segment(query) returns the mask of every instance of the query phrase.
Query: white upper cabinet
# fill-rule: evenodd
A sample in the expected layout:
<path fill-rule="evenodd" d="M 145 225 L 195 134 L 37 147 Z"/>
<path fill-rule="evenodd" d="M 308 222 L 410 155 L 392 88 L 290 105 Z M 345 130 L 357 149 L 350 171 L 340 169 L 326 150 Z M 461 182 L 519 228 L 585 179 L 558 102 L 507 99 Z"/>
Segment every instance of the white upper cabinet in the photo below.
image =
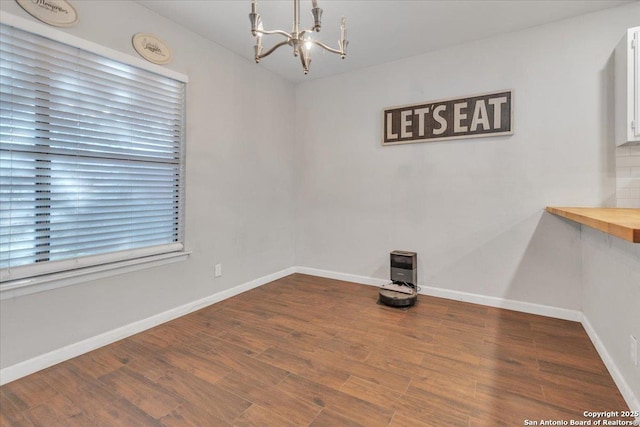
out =
<path fill-rule="evenodd" d="M 640 83 L 639 79 L 640 69 L 639 57 L 640 27 L 635 27 L 627 30 L 625 35 L 616 48 L 615 53 L 615 136 L 616 146 L 628 143 L 640 143 L 640 113 Z"/>

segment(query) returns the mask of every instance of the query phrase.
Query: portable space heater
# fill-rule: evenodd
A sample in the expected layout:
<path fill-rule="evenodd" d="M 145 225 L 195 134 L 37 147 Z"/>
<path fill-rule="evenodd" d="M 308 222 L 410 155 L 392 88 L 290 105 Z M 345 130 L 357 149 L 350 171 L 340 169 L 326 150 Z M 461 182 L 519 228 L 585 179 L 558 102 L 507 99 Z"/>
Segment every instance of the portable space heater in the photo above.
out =
<path fill-rule="evenodd" d="M 390 273 L 391 283 L 382 285 L 379 290 L 379 302 L 385 305 L 395 307 L 409 307 L 414 305 L 417 300 L 417 253 L 405 251 L 395 250 L 390 253 Z"/>

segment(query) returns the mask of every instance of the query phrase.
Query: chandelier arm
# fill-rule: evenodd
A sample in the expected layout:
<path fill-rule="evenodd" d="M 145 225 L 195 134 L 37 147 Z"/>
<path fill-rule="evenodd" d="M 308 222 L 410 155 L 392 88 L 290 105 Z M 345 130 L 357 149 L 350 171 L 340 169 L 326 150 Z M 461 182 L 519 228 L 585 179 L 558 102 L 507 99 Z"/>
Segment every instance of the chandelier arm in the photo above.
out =
<path fill-rule="evenodd" d="M 256 30 L 256 33 L 259 33 L 263 35 L 269 35 L 278 34 L 282 35 L 287 38 L 291 38 L 292 37 L 291 34 L 288 33 L 282 30 L 258 30 L 260 29 Z"/>
<path fill-rule="evenodd" d="M 338 49 L 332 48 L 324 43 L 316 40 L 310 40 L 310 42 L 321 47 L 322 48 L 330 52 L 335 53 L 341 55 L 346 55 L 346 53 Z"/>
<path fill-rule="evenodd" d="M 268 56 L 281 46 L 288 45 L 288 40 L 286 41 L 282 41 L 273 46 L 273 47 L 264 53 L 257 56 L 257 59 L 261 59 L 266 57 Z"/>
<path fill-rule="evenodd" d="M 304 35 L 309 33 L 309 34 L 313 35 L 316 31 L 312 28 L 308 29 L 305 29 L 300 31 L 299 36 L 300 40 L 301 39 L 305 36 Z"/>

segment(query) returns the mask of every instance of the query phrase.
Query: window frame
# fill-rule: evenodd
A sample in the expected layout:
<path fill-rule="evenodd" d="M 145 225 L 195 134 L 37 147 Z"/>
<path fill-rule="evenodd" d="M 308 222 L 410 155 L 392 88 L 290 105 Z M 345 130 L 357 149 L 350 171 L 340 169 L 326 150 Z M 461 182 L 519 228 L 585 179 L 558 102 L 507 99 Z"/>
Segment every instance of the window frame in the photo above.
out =
<path fill-rule="evenodd" d="M 184 244 L 185 237 L 183 232 L 182 249 L 158 254 L 145 254 L 143 250 L 133 257 L 102 264 L 93 265 L 21 279 L 8 280 L 0 283 L 0 300 L 11 298 L 66 286 L 166 264 L 186 260 L 191 252 L 186 250 Z M 183 74 L 146 61 L 140 58 L 117 51 L 59 30 L 0 11 L 0 23 L 80 49 L 105 57 L 111 60 L 142 69 L 187 84 L 189 78 Z M 186 137 L 181 146 L 181 164 L 183 187 L 186 180 L 184 167 L 186 153 L 185 149 Z M 185 221 L 184 201 L 185 193 L 183 189 L 181 202 L 183 206 L 181 221 Z M 184 123 L 186 123 L 186 107 Z"/>

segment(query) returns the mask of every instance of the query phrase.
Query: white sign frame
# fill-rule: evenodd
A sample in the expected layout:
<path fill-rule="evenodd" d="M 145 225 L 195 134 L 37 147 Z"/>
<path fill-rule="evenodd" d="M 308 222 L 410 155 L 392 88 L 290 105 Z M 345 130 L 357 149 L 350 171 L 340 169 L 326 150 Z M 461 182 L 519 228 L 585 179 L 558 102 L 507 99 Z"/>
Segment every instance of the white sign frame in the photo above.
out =
<path fill-rule="evenodd" d="M 144 33 L 137 33 L 132 38 L 132 44 L 137 53 L 146 60 L 153 63 L 163 65 L 170 63 L 172 60 L 172 52 L 168 45 L 156 36 L 152 34 Z"/>
<path fill-rule="evenodd" d="M 39 20 L 49 25 L 59 27 L 70 27 L 76 24 L 79 19 L 78 13 L 70 2 L 66 0 L 16 0 L 19 6 L 30 15 Z"/>
<path fill-rule="evenodd" d="M 514 134 L 514 111 L 513 107 L 514 89 L 504 89 L 504 90 L 475 94 L 462 97 L 449 98 L 429 101 L 416 104 L 403 105 L 385 108 L 382 112 L 382 131 L 381 140 L 382 146 L 386 146 L 463 139 L 498 136 L 508 136 Z M 454 126 L 454 118 L 470 120 L 472 116 L 472 111 L 464 111 L 456 108 L 457 118 L 453 111 L 455 104 L 460 104 L 461 107 L 466 108 L 469 102 L 473 103 L 479 100 L 489 100 L 495 97 L 505 100 L 503 104 L 505 108 L 501 108 L 501 115 L 505 126 L 499 126 L 499 128 L 487 129 L 483 126 L 482 130 L 475 130 L 469 131 L 464 125 L 459 132 Z M 402 114 L 402 111 L 434 113 L 438 110 L 440 106 L 453 108 L 443 110 L 447 117 L 439 116 L 436 120 L 445 125 L 441 136 L 429 135 L 425 132 L 428 127 L 423 119 L 414 123 L 408 119 L 402 122 L 401 129 L 405 123 L 422 130 L 423 134 L 415 137 L 413 130 L 406 129 L 407 136 L 389 131 L 390 125 L 397 129 L 397 120 L 393 120 L 388 114 L 400 111 L 400 115 L 408 118 L 411 114 Z M 487 110 L 485 105 L 483 117 L 485 122 L 490 118 L 486 116 Z M 459 119 L 458 124 L 463 125 Z M 424 122 L 421 127 L 420 121 Z"/>

